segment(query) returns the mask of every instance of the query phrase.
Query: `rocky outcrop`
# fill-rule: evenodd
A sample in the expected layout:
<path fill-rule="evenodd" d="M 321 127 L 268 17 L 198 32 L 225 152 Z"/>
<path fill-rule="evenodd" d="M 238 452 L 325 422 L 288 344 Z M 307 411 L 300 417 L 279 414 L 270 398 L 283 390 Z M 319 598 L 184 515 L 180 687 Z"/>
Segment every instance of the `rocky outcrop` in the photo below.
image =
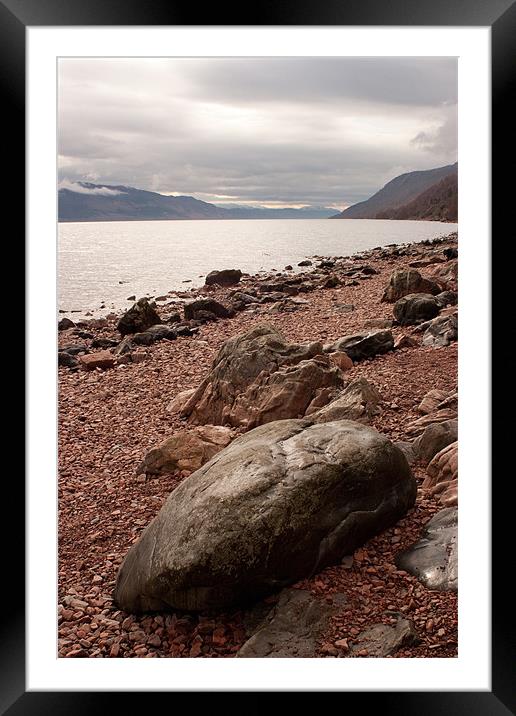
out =
<path fill-rule="evenodd" d="M 322 635 L 332 615 L 347 602 L 345 596 L 339 594 L 333 595 L 331 604 L 314 597 L 310 591 L 297 589 L 283 589 L 277 604 L 268 614 L 251 637 L 245 642 L 236 655 L 239 658 L 310 658 L 316 656 L 318 641 Z"/>
<path fill-rule="evenodd" d="M 337 351 L 346 353 L 353 362 L 358 361 L 374 357 L 375 355 L 384 353 L 393 349 L 394 343 L 392 332 L 388 330 L 376 330 L 342 337 L 324 348 L 325 352 L 333 352 Z"/>
<path fill-rule="evenodd" d="M 254 391 L 253 384 L 257 381 L 263 385 L 268 377 L 282 367 L 294 366 L 304 360 L 309 360 L 322 353 L 322 343 L 302 344 L 289 343 L 278 330 L 268 324 L 261 324 L 246 333 L 233 337 L 224 343 L 214 360 L 211 370 L 182 409 L 182 414 L 189 417 L 190 422 L 197 424 L 228 424 L 237 425 L 240 419 L 233 419 L 234 406 L 238 399 L 241 407 L 245 402 L 245 395 L 248 390 Z M 331 379 L 337 381 L 337 368 Z M 288 380 L 288 374 L 283 373 L 283 378 Z M 316 372 L 318 366 L 311 366 Z"/>
<path fill-rule="evenodd" d="M 398 567 L 414 575 L 429 589 L 457 591 L 458 585 L 458 551 L 457 547 L 458 513 L 457 508 L 450 507 L 438 512 L 426 525 L 421 540 L 395 558 Z"/>
<path fill-rule="evenodd" d="M 242 274 L 241 270 L 237 269 L 225 269 L 219 271 L 215 270 L 210 272 L 206 277 L 205 281 L 205 285 L 212 285 L 217 284 L 221 286 L 229 286 L 238 284 L 241 280 Z"/>
<path fill-rule="evenodd" d="M 332 365 L 327 356 L 319 355 L 314 358 L 302 361 L 294 365 L 282 365 L 270 375 L 263 371 L 248 388 L 235 399 L 230 411 L 226 413 L 226 421 L 233 426 L 249 429 L 277 420 L 302 417 L 330 401 L 343 386 L 344 382 L 340 369 Z"/>
<path fill-rule="evenodd" d="M 395 318 L 400 325 L 407 325 L 416 324 L 434 318 L 439 313 L 440 307 L 436 299 L 433 295 L 424 293 L 408 294 L 397 301 L 394 306 L 393 313 Z"/>
<path fill-rule="evenodd" d="M 154 325 L 162 322 L 157 312 L 155 303 L 150 303 L 146 297 L 140 299 L 127 311 L 123 315 L 118 322 L 117 329 L 122 336 L 142 332 Z"/>
<path fill-rule="evenodd" d="M 375 387 L 364 378 L 360 377 L 349 384 L 339 396 L 327 405 L 310 416 L 315 422 L 322 423 L 337 420 L 352 420 L 360 422 L 367 422 L 380 411 L 381 396 Z"/>
<path fill-rule="evenodd" d="M 136 472 L 137 475 L 144 473 L 148 475 L 166 474 L 177 470 L 196 471 L 231 442 L 233 435 L 230 429 L 220 426 L 200 426 L 188 431 L 180 431 L 173 434 L 158 446 L 148 451 Z"/>
<path fill-rule="evenodd" d="M 423 434 L 428 427 L 432 425 L 442 423 L 457 418 L 457 407 L 445 407 L 436 410 L 422 417 L 410 422 L 405 429 L 406 434 L 411 437 L 416 437 Z"/>
<path fill-rule="evenodd" d="M 422 488 L 430 491 L 431 495 L 439 495 L 439 500 L 445 507 L 456 506 L 458 501 L 458 442 L 453 442 L 435 455 L 427 467 L 427 477 L 422 484 Z"/>
<path fill-rule="evenodd" d="M 387 287 L 381 299 L 382 302 L 394 303 L 406 295 L 422 293 L 427 294 L 439 294 L 441 290 L 440 286 L 434 282 L 421 276 L 421 275 L 416 269 L 397 269 L 392 273 Z"/>
<path fill-rule="evenodd" d="M 262 426 L 238 438 L 214 458 L 178 486 L 126 557 L 118 574 L 114 597 L 119 607 L 131 612 L 169 607 L 190 610 L 222 608 L 257 598 L 315 572 L 351 553 L 368 539 L 396 522 L 415 502 L 416 484 L 403 454 L 375 430 L 351 421 L 340 421 L 316 425 L 308 420 L 283 420 Z"/>

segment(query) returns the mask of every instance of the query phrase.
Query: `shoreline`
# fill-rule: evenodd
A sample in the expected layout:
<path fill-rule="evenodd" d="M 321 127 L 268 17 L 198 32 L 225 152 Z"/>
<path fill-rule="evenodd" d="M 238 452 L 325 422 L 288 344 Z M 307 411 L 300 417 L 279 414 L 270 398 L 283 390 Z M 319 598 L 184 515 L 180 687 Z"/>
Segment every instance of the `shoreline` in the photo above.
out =
<path fill-rule="evenodd" d="M 131 280 L 118 280 L 119 285 L 127 285 L 127 294 L 136 295 L 137 298 L 146 297 L 150 300 L 155 299 L 156 295 L 161 295 L 172 298 L 179 295 L 183 302 L 196 296 L 204 284 L 205 273 L 190 279 L 180 279 L 185 288 L 177 288 L 168 290 L 164 289 L 161 293 L 152 293 L 147 286 L 135 293 L 134 286 L 131 286 Z M 67 317 L 73 320 L 80 320 L 94 318 L 103 318 L 112 314 L 120 315 L 130 307 L 131 303 L 126 296 L 125 303 L 121 303 L 117 306 L 111 301 L 102 301 L 99 297 L 98 304 L 105 304 L 104 308 L 90 306 L 80 309 L 58 307 L 57 314 L 59 318 Z M 420 243 L 420 241 L 389 244 L 371 249 L 365 249 L 337 256 L 333 254 L 337 259 L 352 259 L 354 255 L 365 254 L 373 250 L 380 250 L 388 246 L 396 246 L 401 249 Z M 281 274 L 285 270 L 281 267 L 266 269 L 261 269 L 253 273 L 244 273 L 246 280 L 257 281 L 265 277 L 270 277 L 274 274 Z M 294 260 L 292 273 L 311 273 L 299 267 Z M 324 257 L 316 254 L 307 255 L 300 260 L 310 260 L 314 261 Z M 456 231 L 452 231 L 427 240 L 444 239 L 448 236 L 456 234 Z M 159 302 L 158 308 L 167 306 L 167 302 Z M 395 221 L 386 219 L 377 221 Z M 207 272 L 212 269 L 208 266 Z M 448 223 L 446 222 L 434 222 L 438 223 Z"/>
<path fill-rule="evenodd" d="M 222 343 L 262 322 L 272 323 L 291 341 L 320 341 L 325 344 L 364 329 L 366 322 L 392 320 L 393 305 L 379 301 L 392 271 L 418 261 L 441 258 L 443 249 L 457 247 L 456 233 L 438 239 L 367 250 L 342 259 L 318 257 L 317 262 L 333 262 L 333 266 L 307 267 L 304 290 L 275 296 L 276 300 L 249 304 L 230 318 L 189 323 L 192 334 L 131 347 L 131 361 L 124 358 L 110 369 L 89 371 L 59 367 L 59 655 L 65 657 L 234 657 L 247 638 L 245 609 L 236 609 L 218 614 L 167 612 L 131 616 L 117 608 L 112 601 L 114 579 L 121 560 L 172 491 L 190 472 L 182 469 L 154 477 L 134 474 L 145 453 L 172 433 L 190 428 L 181 416 L 166 409 L 177 393 L 199 386 Z M 367 657 L 367 653 L 351 653 L 335 643 L 355 644 L 363 629 L 378 624 L 392 625 L 395 613 L 411 619 L 420 642 L 402 644 L 392 657 L 452 657 L 457 655 L 457 593 L 426 590 L 415 577 L 395 567 L 395 555 L 417 540 L 426 521 L 444 507 L 438 497 L 421 488 L 426 476 L 426 467 L 416 461 L 412 468 L 418 482 L 416 506 L 396 524 L 356 550 L 352 560 L 327 568 L 293 586 L 310 592 L 316 600 L 331 603 L 339 593 L 346 593 L 347 603 L 332 618 L 318 642 L 316 657 Z M 408 440 L 407 428 L 421 416 L 417 406 L 431 387 L 453 394 L 457 389 L 457 341 L 439 348 L 422 345 L 421 336 L 410 327 L 390 326 L 395 340 L 410 336 L 414 342 L 354 364 L 345 374 L 346 382 L 363 376 L 377 388 L 382 398 L 380 411 L 368 423 L 393 441 Z M 93 355 L 92 341 L 121 341 L 115 327 L 120 311 L 112 319 L 91 319 L 59 333 L 59 345 L 81 344 Z M 209 298 L 227 305 L 235 292 L 256 291 L 261 300 L 268 293 L 259 291 L 260 284 L 284 282 L 295 273 L 284 270 L 244 277 L 238 285 L 185 292 L 190 298 Z M 183 308 L 184 300 L 158 304 L 161 319 Z M 430 278 L 445 260 L 417 267 L 422 276 Z M 363 263 L 375 272 L 364 272 Z"/>

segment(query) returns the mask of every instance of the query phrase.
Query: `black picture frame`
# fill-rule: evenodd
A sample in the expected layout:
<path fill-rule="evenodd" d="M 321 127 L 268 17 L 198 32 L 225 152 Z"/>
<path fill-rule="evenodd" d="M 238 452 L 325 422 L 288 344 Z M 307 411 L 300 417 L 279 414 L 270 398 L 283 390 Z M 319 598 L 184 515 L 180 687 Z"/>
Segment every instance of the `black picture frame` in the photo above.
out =
<path fill-rule="evenodd" d="M 490 26 L 492 36 L 492 188 L 492 236 L 500 234 L 504 252 L 492 252 L 492 266 L 498 277 L 492 285 L 492 302 L 501 312 L 492 310 L 492 334 L 494 338 L 503 334 L 502 291 L 511 285 L 509 252 L 514 239 L 509 214 L 513 204 L 513 182 L 505 179 L 507 167 L 516 168 L 512 105 L 515 94 L 516 5 L 513 0 L 376 0 L 323 0 L 317 3 L 300 0 L 258 0 L 238 14 L 228 5 L 210 4 L 203 8 L 170 0 L 18 0 L 0 0 L 0 76 L 3 104 L 2 120 L 4 144 L 15 148 L 13 161 L 5 168 L 9 214 L 15 206 L 25 215 L 21 188 L 24 184 L 25 112 L 25 31 L 28 26 L 175 25 L 281 25 Z M 381 713 L 412 714 L 427 716 L 457 714 L 501 716 L 516 712 L 516 666 L 513 618 L 513 593 L 505 581 L 511 577 L 512 505 L 505 495 L 512 470 L 501 467 L 504 449 L 510 443 L 508 422 L 498 421 L 492 440 L 493 508 L 492 531 L 492 692 L 345 692 L 345 706 L 351 705 L 349 699 L 360 699 L 361 708 L 381 709 Z M 25 692 L 25 618 L 22 585 L 24 581 L 24 538 L 22 518 L 5 539 L 2 553 L 5 603 L 0 619 L 0 712 L 14 716 L 32 714 L 90 714 L 102 707 L 100 700 L 119 709 L 119 694 L 91 692 Z M 17 507 L 20 519 L 24 500 L 24 484 L 17 470 L 5 474 L 4 489 L 9 490 L 9 504 Z M 507 369 L 508 351 L 492 352 L 492 374 L 501 382 Z M 132 706 L 139 709 L 142 694 L 131 694 Z M 504 384 L 505 401 L 511 388 Z"/>

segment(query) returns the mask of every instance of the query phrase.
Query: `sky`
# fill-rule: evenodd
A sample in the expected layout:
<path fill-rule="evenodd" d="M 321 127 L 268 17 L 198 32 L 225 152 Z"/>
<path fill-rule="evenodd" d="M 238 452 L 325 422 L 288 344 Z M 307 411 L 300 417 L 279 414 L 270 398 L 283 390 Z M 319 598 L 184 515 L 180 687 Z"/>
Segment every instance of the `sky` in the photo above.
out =
<path fill-rule="evenodd" d="M 457 161 L 457 58 L 427 57 L 235 58 L 83 58 L 58 60 L 58 161 L 60 186 L 76 189 L 81 181 L 112 185 L 126 185 L 167 194 L 185 194 L 220 205 L 237 204 L 271 206 L 325 206 L 341 209 L 369 197 L 391 179 L 404 172 L 441 166 Z"/>

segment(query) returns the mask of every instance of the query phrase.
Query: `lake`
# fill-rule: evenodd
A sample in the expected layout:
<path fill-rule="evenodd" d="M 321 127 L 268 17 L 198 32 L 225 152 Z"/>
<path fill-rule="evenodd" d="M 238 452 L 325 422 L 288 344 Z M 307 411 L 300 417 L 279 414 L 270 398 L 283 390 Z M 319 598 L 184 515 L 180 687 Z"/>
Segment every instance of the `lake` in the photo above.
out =
<path fill-rule="evenodd" d="M 266 220 L 210 220 L 59 223 L 58 228 L 58 282 L 59 310 L 67 312 L 90 312 L 96 316 L 129 307 L 128 296 L 161 295 L 171 290 L 184 290 L 204 284 L 204 276 L 213 269 L 236 268 L 252 274 L 273 269 L 281 270 L 289 263 L 296 269 L 299 261 L 315 255 L 344 256 L 379 246 L 416 242 L 445 235 L 457 230 L 457 224 L 426 221 L 295 219 Z"/>

